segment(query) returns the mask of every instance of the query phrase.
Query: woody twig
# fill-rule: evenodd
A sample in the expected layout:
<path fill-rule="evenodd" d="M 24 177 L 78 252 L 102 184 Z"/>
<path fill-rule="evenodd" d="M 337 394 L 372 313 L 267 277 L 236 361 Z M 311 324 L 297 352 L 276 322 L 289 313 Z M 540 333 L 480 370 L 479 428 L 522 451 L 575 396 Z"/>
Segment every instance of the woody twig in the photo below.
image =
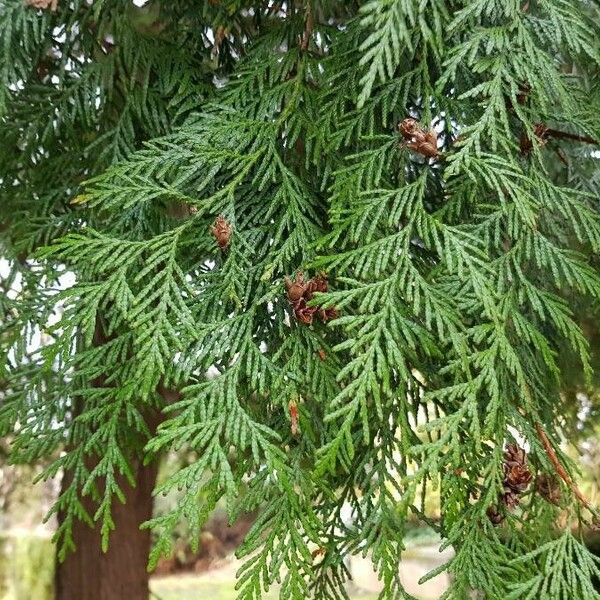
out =
<path fill-rule="evenodd" d="M 309 46 L 310 40 L 314 27 L 314 18 L 312 10 L 310 0 L 306 6 L 306 13 L 305 26 L 301 41 L 300 47 L 302 51 L 307 51 Z"/>
<path fill-rule="evenodd" d="M 532 140 L 536 138 L 541 146 L 545 145 L 551 138 L 559 140 L 560 139 L 600 146 L 600 142 L 593 137 L 571 133 L 560 130 L 549 128 L 545 123 L 538 123 L 533 127 L 534 138 L 532 139 L 525 131 L 520 138 L 520 147 L 522 155 L 528 155 L 533 149 L 534 144 Z M 564 161 L 564 157 L 559 154 L 559 158 Z"/>
<path fill-rule="evenodd" d="M 560 461 L 545 431 L 540 423 L 536 422 L 535 426 L 539 438 L 551 463 L 555 467 L 556 472 L 571 490 L 580 503 L 588 509 L 593 510 L 591 504 L 579 489 Z"/>
<path fill-rule="evenodd" d="M 565 139 L 585 143 L 594 145 L 598 146 L 600 143 L 595 139 L 591 137 L 574 134 L 554 129 L 548 128 L 545 134 L 547 137 L 551 137 L 557 139 Z"/>

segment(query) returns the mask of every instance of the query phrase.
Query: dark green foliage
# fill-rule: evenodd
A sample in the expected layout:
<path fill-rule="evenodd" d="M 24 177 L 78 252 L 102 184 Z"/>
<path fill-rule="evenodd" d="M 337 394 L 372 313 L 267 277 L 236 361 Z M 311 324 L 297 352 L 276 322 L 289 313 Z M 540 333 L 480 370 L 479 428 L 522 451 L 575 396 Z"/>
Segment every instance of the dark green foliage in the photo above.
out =
<path fill-rule="evenodd" d="M 570 473 L 577 470 L 557 448 L 561 435 L 569 436 L 561 393 L 574 368 L 581 382 L 592 383 L 590 332 L 583 321 L 598 308 L 600 231 L 598 166 L 594 140 L 600 139 L 600 13 L 594 2 L 557 0 L 404 0 L 275 2 L 149 2 L 143 9 L 118 0 L 60 0 L 57 12 L 37 10 L 17 0 L 0 0 L 0 25 L 3 41 L 0 144 L 3 253 L 11 262 L 5 288 L 18 284 L 19 292 L 2 299 L 3 396 L 0 405 L 0 432 L 11 435 L 13 460 L 34 461 L 64 449 L 45 475 L 71 470 L 74 482 L 54 507 L 67 515 L 56 536 L 63 554 L 73 548 L 72 519 L 101 522 L 106 545 L 112 530 L 111 505 L 122 496 L 116 474 L 130 475 L 133 456 L 153 459 L 165 450 L 195 452 L 198 456 L 156 492 L 185 491 L 179 507 L 147 524 L 158 534 L 150 565 L 170 549 L 171 531 L 184 518 L 195 537 L 215 503 L 224 496 L 232 519 L 243 511 L 263 510 L 239 554 L 249 557 L 239 576 L 240 598 L 255 599 L 271 584 L 281 582 L 281 598 L 344 598 L 345 556 L 369 552 L 385 586 L 381 598 L 408 598 L 397 576 L 408 519 L 429 520 L 424 497 L 438 492 L 441 506 L 440 535 L 457 553 L 447 566 L 454 584 L 445 597 L 600 599 L 590 584 L 599 566 L 568 526 L 590 521 L 565 483 L 561 508 L 550 505 L 531 487 L 496 528 L 486 514 L 502 492 L 504 443 L 515 438 L 528 445 L 531 471 L 545 473 L 557 470 L 536 429 L 546 430 Z M 340 311 L 334 322 L 303 325 L 294 318 L 282 281 L 299 270 L 329 273 L 330 289 L 311 302 Z M 440 159 L 428 159 L 404 146 L 395 126 L 408 116 L 437 131 Z M 234 228 L 228 249 L 219 250 L 210 228 L 222 214 Z M 290 402 L 299 405 L 299 434 L 291 432 Z M 97 514 L 84 513 L 81 494 L 96 498 Z M 156 409 L 166 418 L 155 434 L 148 425 Z M 552 526 L 562 511 L 565 531 Z M 343 517 L 343 506 L 354 514 L 351 525 Z"/>

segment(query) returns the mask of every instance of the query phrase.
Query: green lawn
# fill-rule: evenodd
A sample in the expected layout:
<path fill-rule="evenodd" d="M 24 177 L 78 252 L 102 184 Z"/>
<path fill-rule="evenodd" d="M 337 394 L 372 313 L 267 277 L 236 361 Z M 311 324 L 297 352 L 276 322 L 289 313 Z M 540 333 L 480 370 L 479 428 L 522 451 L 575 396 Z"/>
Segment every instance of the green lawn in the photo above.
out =
<path fill-rule="evenodd" d="M 200 576 L 186 575 L 165 577 L 153 579 L 151 586 L 152 591 L 150 600 L 207 600 L 235 600 L 237 593 L 234 588 L 234 581 L 221 581 L 216 577 L 214 581 L 210 581 L 210 574 Z M 358 600 L 375 600 L 376 595 L 360 595 L 352 597 Z M 278 596 L 275 590 L 264 596 L 265 600 L 276 600 Z"/>

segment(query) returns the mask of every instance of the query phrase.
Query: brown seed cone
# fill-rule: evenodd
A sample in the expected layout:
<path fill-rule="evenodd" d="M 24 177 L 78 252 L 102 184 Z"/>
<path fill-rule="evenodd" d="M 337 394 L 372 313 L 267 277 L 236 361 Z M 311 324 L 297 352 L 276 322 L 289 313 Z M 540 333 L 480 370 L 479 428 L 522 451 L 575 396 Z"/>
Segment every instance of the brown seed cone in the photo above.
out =
<path fill-rule="evenodd" d="M 336 319 L 339 313 L 335 307 L 331 307 L 324 309 L 323 308 L 319 309 L 319 315 L 324 323 L 330 320 Z"/>
<path fill-rule="evenodd" d="M 293 280 L 286 276 L 284 279 L 287 292 L 288 299 L 291 303 L 296 302 L 304 297 L 307 290 L 308 283 L 305 282 L 303 272 L 298 272 Z"/>
<path fill-rule="evenodd" d="M 398 129 L 401 134 L 406 140 L 410 140 L 413 135 L 419 130 L 419 126 L 416 120 L 412 118 L 406 118 L 398 124 Z"/>
<path fill-rule="evenodd" d="M 312 279 L 314 290 L 312 291 L 317 292 L 324 293 L 328 291 L 328 281 L 327 277 L 324 273 L 320 273 Z"/>
<path fill-rule="evenodd" d="M 541 145 L 546 144 L 548 137 L 548 127 L 543 123 L 539 123 L 534 126 L 534 136 L 536 141 Z M 530 154 L 534 146 L 534 141 L 529 136 L 527 132 L 523 132 L 520 139 L 520 150 L 523 155 L 527 155 Z"/>
<path fill-rule="evenodd" d="M 325 309 L 306 305 L 312 299 L 315 292 L 323 293 L 328 291 L 328 282 L 325 274 L 321 273 L 306 281 L 302 272 L 298 272 L 293 280 L 286 276 L 284 279 L 288 299 L 293 309 L 295 318 L 300 322 L 304 324 L 311 324 L 314 319 L 314 315 L 317 313 L 324 322 L 337 317 L 337 310 L 334 308 Z"/>
<path fill-rule="evenodd" d="M 504 452 L 504 463 L 503 467 L 504 471 L 504 490 L 499 496 L 498 500 L 501 506 L 505 507 L 507 511 L 513 511 L 518 505 L 520 500 L 519 495 L 526 490 L 532 480 L 532 476 L 527 465 L 527 455 L 524 449 L 515 444 L 508 444 Z M 497 524 L 501 522 L 504 517 L 497 507 L 490 507 L 487 512 L 492 523 Z"/>
<path fill-rule="evenodd" d="M 412 118 L 405 118 L 398 126 L 398 130 L 405 140 L 407 147 L 427 158 L 436 158 L 439 154 L 437 147 L 437 133 L 433 130 L 426 130 L 418 124 L 416 120 Z"/>
<path fill-rule="evenodd" d="M 527 459 L 527 455 L 524 449 L 515 444 L 508 444 L 504 452 L 504 459 L 505 465 L 512 466 L 518 465 L 522 466 L 526 465 Z"/>
<path fill-rule="evenodd" d="M 532 480 L 532 476 L 527 466 L 527 456 L 525 450 L 514 444 L 509 444 L 504 453 L 504 484 L 506 488 L 518 494 L 526 490 Z"/>
<path fill-rule="evenodd" d="M 536 478 L 536 490 L 545 500 L 555 505 L 559 505 L 562 498 L 560 484 L 557 478 L 551 475 L 541 474 Z"/>
<path fill-rule="evenodd" d="M 317 307 L 310 307 L 306 305 L 306 302 L 303 298 L 293 304 L 294 312 L 296 319 L 300 322 L 304 324 L 309 325 L 313 323 L 314 314 L 318 311 Z"/>
<path fill-rule="evenodd" d="M 501 511 L 496 506 L 491 506 L 487 509 L 486 513 L 491 522 L 495 525 L 500 524 L 505 518 Z"/>
<path fill-rule="evenodd" d="M 504 484 L 513 491 L 517 493 L 520 493 L 525 491 L 529 485 L 532 479 L 531 473 L 527 467 L 522 465 L 516 465 L 508 467 L 505 464 L 505 475 Z"/>
<path fill-rule="evenodd" d="M 500 499 L 503 505 L 510 511 L 514 510 L 518 506 L 519 502 L 519 494 L 510 489 L 505 488 L 504 492 L 501 494 Z"/>
<path fill-rule="evenodd" d="M 223 250 L 227 248 L 230 242 L 232 231 L 232 227 L 230 223 L 220 214 L 216 219 L 211 229 L 212 234 L 213 234 L 220 249 Z"/>
<path fill-rule="evenodd" d="M 306 284 L 306 286 L 304 292 L 304 298 L 307 300 L 311 300 L 313 297 L 315 291 L 317 291 L 316 288 L 316 284 L 314 280 L 315 279 L 310 279 Z"/>

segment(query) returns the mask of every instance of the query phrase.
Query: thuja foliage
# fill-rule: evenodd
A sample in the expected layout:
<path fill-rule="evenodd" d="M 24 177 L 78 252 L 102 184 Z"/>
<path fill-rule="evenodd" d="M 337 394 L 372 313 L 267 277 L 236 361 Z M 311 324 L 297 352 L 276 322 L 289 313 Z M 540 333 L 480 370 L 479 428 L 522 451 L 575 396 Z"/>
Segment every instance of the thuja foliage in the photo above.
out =
<path fill-rule="evenodd" d="M 9 264 L 2 304 L 0 431 L 11 438 L 13 460 L 31 462 L 55 455 L 44 476 L 70 472 L 73 479 L 52 510 L 63 515 L 56 537 L 62 555 L 74 549 L 71 527 L 77 518 L 102 527 L 104 546 L 114 538 L 111 506 L 123 496 L 119 476 L 133 478 L 132 461 L 171 451 L 194 452 L 196 458 L 155 491 L 184 490 L 180 506 L 146 524 L 157 535 L 149 566 L 170 550 L 172 530 L 184 519 L 194 539 L 215 503 L 224 498 L 231 519 L 260 507 L 259 516 L 238 554 L 247 559 L 239 574 L 239 598 L 257 599 L 277 581 L 281 598 L 346 598 L 347 556 L 369 554 L 384 586 L 381 598 L 409 598 L 399 579 L 405 529 L 414 520 L 432 525 L 456 554 L 445 566 L 453 581 L 445 597 L 593 599 L 599 563 L 582 544 L 580 533 L 598 517 L 577 486 L 577 465 L 560 448 L 574 433 L 564 390 L 576 380 L 580 392 L 593 388 L 598 300 L 600 235 L 598 145 L 600 138 L 600 8 L 590 0 L 464 0 L 150 1 L 141 8 L 122 0 L 0 1 L 2 49 L 0 116 L 2 251 Z M 439 498 L 440 519 L 432 519 L 424 503 L 432 494 Z M 88 515 L 80 500 L 92 495 L 98 512 Z"/>

